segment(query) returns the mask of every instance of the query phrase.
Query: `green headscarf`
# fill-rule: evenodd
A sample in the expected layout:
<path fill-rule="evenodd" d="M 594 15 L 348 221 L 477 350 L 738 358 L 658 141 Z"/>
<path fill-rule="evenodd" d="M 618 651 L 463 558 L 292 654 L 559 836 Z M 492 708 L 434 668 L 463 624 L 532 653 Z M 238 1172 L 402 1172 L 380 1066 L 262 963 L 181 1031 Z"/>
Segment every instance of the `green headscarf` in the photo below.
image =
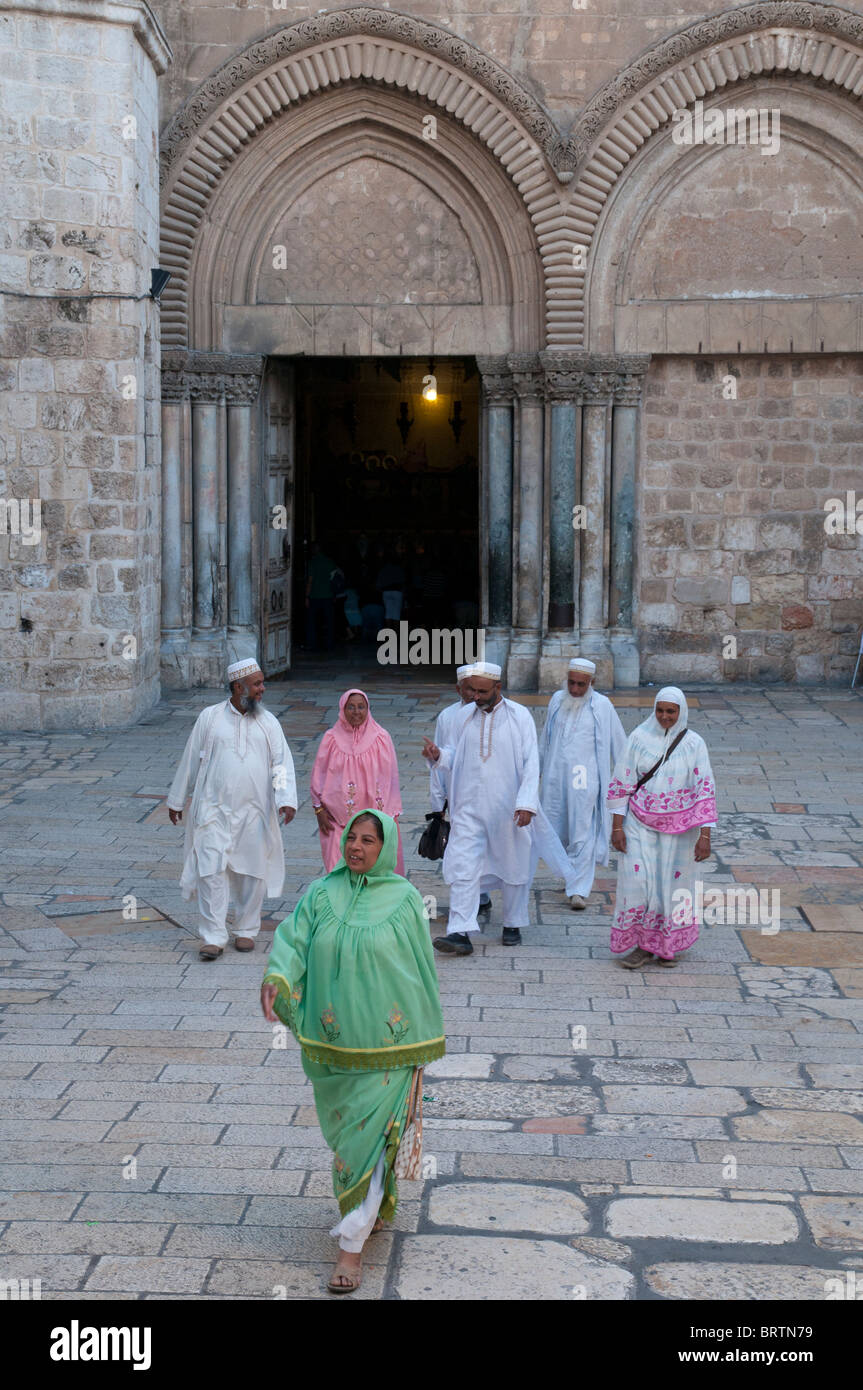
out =
<path fill-rule="evenodd" d="M 341 836 L 342 857 L 330 874 L 312 883 L 290 917 L 277 928 L 264 980 L 279 987 L 273 1011 L 292 1030 L 307 1059 L 341 1069 L 376 1070 L 422 1065 L 445 1054 L 445 1041 L 437 978 L 427 921 L 419 892 L 394 870 L 399 835 L 395 821 L 381 810 L 372 810 L 383 829 L 383 844 L 376 863 L 367 873 L 354 874 L 343 859 L 347 836 L 354 822 L 368 811 L 355 812 Z"/>

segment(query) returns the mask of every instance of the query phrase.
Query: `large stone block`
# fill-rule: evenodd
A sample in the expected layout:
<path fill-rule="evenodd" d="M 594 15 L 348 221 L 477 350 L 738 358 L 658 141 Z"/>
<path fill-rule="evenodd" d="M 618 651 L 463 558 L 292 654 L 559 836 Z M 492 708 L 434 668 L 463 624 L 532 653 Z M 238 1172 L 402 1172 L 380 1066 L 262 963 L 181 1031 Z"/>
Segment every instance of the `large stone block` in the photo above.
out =
<path fill-rule="evenodd" d="M 736 611 L 736 623 L 739 628 L 754 630 L 774 630 L 780 626 L 781 610 L 777 604 L 759 603 L 753 603 L 748 605 L 739 605 Z"/>
<path fill-rule="evenodd" d="M 683 604 L 705 607 L 725 603 L 729 598 L 729 589 L 726 581 L 722 579 L 679 579 L 673 584 L 672 593 L 674 599 Z"/>

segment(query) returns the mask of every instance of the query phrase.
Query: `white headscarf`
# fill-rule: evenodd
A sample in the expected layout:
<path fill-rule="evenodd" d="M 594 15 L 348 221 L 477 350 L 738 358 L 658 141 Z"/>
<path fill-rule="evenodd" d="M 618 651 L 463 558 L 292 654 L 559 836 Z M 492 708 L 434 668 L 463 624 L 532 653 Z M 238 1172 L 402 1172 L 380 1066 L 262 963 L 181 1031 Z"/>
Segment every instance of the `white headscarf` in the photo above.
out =
<path fill-rule="evenodd" d="M 658 754 L 666 750 L 683 729 L 688 727 L 688 704 L 684 694 L 678 687 L 666 686 L 659 690 L 654 701 L 653 711 L 637 728 L 646 744 L 656 743 L 656 750 Z M 656 708 L 659 702 L 678 704 L 679 714 L 674 724 L 666 731 L 656 717 Z"/>

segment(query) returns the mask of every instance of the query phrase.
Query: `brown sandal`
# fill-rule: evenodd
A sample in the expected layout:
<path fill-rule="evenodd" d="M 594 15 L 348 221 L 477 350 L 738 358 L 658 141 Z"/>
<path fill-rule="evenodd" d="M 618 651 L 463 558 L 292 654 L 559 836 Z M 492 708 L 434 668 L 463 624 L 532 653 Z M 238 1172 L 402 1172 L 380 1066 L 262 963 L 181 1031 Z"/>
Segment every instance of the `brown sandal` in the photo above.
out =
<path fill-rule="evenodd" d="M 217 948 L 213 946 L 204 946 L 199 951 L 199 959 L 203 961 L 212 961 L 223 955 L 223 948 Z"/>
<path fill-rule="evenodd" d="M 338 1295 L 352 1293 L 360 1287 L 362 1282 L 362 1261 L 354 1270 L 346 1270 L 338 1260 L 334 1273 L 326 1286 L 331 1293 Z M 347 1283 L 335 1283 L 338 1278 L 347 1280 Z"/>
<path fill-rule="evenodd" d="M 652 958 L 652 954 L 637 946 L 630 954 L 623 958 L 620 962 L 621 967 L 629 970 L 642 969 Z"/>

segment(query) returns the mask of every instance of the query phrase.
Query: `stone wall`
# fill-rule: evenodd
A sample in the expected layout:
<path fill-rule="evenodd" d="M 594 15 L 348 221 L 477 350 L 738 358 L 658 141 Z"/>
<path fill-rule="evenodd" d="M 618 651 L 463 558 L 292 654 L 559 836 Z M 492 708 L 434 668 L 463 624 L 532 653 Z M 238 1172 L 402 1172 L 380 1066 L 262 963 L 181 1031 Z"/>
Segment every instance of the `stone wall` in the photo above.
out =
<path fill-rule="evenodd" d="M 0 160 L 8 183 L 0 247 L 5 318 L 0 339 L 2 466 L 0 498 L 42 508 L 39 538 L 15 531 L 14 516 L 0 530 L 1 723 L 8 728 L 94 727 L 134 720 L 158 698 L 159 603 L 159 314 L 149 297 L 150 269 L 158 263 L 157 72 L 168 56 L 161 36 L 140 0 L 65 4 L 66 15 L 37 0 L 25 0 L 0 17 Z"/>
<path fill-rule="evenodd" d="M 675 4 L 662 4 L 660 0 L 585 0 L 577 5 L 571 0 L 445 0 L 402 0 L 379 8 L 408 13 L 421 20 L 444 27 L 478 47 L 518 78 L 565 128 L 590 96 L 655 41 L 694 21 L 731 7 L 722 0 L 681 0 Z M 153 0 L 176 58 L 161 88 L 162 123 L 171 117 L 204 78 L 252 41 L 275 29 L 354 5 L 281 2 L 274 0 Z"/>
<path fill-rule="evenodd" d="M 645 392 L 637 502 L 637 611 L 643 680 L 730 679 L 813 682 L 850 680 L 863 624 L 863 554 L 857 534 L 827 534 L 824 503 L 855 489 L 863 502 L 859 457 L 863 426 L 863 360 L 859 356 L 657 359 L 651 361 Z"/>

